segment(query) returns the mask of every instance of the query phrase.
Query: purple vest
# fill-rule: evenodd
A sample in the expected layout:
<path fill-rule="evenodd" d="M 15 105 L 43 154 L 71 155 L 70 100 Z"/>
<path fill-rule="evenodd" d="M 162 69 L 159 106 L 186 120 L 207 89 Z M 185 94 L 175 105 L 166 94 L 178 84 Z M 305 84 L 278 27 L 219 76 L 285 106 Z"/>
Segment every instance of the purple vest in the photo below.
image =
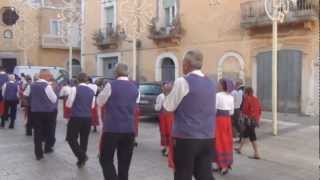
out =
<path fill-rule="evenodd" d="M 175 119 L 173 127 L 173 137 L 179 138 L 192 139 L 209 139 L 214 138 L 215 130 L 215 110 L 216 102 L 215 104 L 216 89 L 215 85 L 206 77 L 202 77 L 192 74 L 185 78 L 189 86 L 189 92 L 183 99 L 175 112 Z"/>
<path fill-rule="evenodd" d="M 18 85 L 15 83 L 10 82 L 6 83 L 6 88 L 4 96 L 4 100 L 9 101 L 18 101 L 18 94 L 17 96 L 18 90 Z"/>
<path fill-rule="evenodd" d="M 120 133 L 135 133 L 135 123 L 134 114 L 136 105 L 136 101 L 139 93 L 138 90 L 137 85 L 132 82 L 128 81 L 119 80 L 111 81 L 111 95 L 108 100 L 106 104 L 104 112 L 103 127 L 103 132 Z"/>
<path fill-rule="evenodd" d="M 71 109 L 71 117 L 86 118 L 91 118 L 92 102 L 95 95 L 93 90 L 86 86 L 79 85 L 76 89 L 76 96 Z"/>
<path fill-rule="evenodd" d="M 45 88 L 49 85 L 45 82 L 35 82 L 31 84 L 30 100 L 31 112 L 54 112 L 55 110 L 55 103 L 52 103 L 49 99 L 46 93 L 45 92 Z"/>

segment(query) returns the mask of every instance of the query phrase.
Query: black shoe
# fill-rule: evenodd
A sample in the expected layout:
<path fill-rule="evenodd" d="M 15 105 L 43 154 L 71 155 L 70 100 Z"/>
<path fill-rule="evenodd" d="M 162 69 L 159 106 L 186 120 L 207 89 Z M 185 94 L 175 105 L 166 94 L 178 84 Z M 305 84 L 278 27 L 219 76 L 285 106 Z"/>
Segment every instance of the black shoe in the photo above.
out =
<path fill-rule="evenodd" d="M 138 147 L 138 143 L 135 141 L 133 145 L 135 146 L 133 147 Z"/>
<path fill-rule="evenodd" d="M 230 169 L 224 169 L 220 171 L 221 175 L 223 176 L 227 174 L 228 174 L 229 170 Z"/>
<path fill-rule="evenodd" d="M 55 151 L 51 148 L 46 148 L 44 152 L 45 154 L 49 154 L 54 152 Z"/>
<path fill-rule="evenodd" d="M 97 127 L 94 127 L 93 129 L 93 133 L 97 133 L 98 131 L 97 132 Z"/>
<path fill-rule="evenodd" d="M 38 161 L 42 160 L 43 158 L 44 160 L 44 156 L 37 156 L 36 159 Z"/>
<path fill-rule="evenodd" d="M 88 160 L 88 158 L 86 155 L 85 158 L 83 160 L 79 160 L 77 163 L 78 168 L 83 168 Z"/>
<path fill-rule="evenodd" d="M 10 124 L 9 129 L 14 129 L 14 127 L 15 126 L 11 125 Z"/>

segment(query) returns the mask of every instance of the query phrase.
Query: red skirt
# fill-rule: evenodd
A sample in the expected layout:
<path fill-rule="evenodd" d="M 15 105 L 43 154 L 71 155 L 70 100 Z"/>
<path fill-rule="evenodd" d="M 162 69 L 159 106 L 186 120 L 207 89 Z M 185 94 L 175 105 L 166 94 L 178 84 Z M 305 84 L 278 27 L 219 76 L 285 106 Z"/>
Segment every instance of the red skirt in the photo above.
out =
<path fill-rule="evenodd" d="M 94 126 L 99 126 L 99 123 L 98 110 L 96 105 L 92 110 L 91 112 L 92 116 L 92 121 L 91 125 Z"/>
<path fill-rule="evenodd" d="M 71 113 L 71 109 L 66 107 L 66 100 L 64 100 L 63 111 L 63 115 L 64 119 L 70 119 Z"/>
<path fill-rule="evenodd" d="M 232 128 L 232 124 L 231 117 L 229 116 L 217 116 L 216 121 L 216 129 L 215 150 L 215 157 L 214 161 L 218 166 L 220 168 L 230 168 L 233 162 L 233 141 Z"/>
<path fill-rule="evenodd" d="M 0 115 L 1 117 L 4 113 L 4 101 L 0 101 Z"/>
<path fill-rule="evenodd" d="M 159 125 L 161 140 L 161 145 L 164 146 L 169 146 L 170 144 L 171 134 L 173 123 L 174 117 L 173 113 L 167 112 L 161 112 L 159 116 L 159 121 L 160 119 Z"/>
<path fill-rule="evenodd" d="M 137 107 L 135 109 L 135 136 L 137 137 L 139 133 L 139 129 L 140 119 L 140 109 L 141 108 Z"/>

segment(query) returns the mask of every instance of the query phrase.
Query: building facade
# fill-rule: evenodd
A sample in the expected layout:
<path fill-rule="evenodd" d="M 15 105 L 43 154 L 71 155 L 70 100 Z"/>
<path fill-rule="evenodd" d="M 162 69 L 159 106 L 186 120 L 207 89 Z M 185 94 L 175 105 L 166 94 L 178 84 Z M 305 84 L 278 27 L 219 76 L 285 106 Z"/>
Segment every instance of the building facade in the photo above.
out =
<path fill-rule="evenodd" d="M 137 79 L 141 81 L 164 81 L 173 80 L 182 75 L 182 59 L 186 50 L 194 48 L 200 49 L 204 54 L 205 61 L 203 71 L 213 80 L 225 77 L 244 80 L 246 84 L 252 86 L 261 100 L 265 110 L 271 110 L 271 104 L 272 24 L 264 10 L 264 0 L 224 0 L 216 5 L 212 5 L 210 0 L 193 1 L 183 0 L 150 0 L 141 3 L 148 3 L 148 6 L 141 6 L 146 8 L 140 26 L 141 35 L 137 44 Z M 318 98 L 318 74 L 319 64 L 318 60 L 319 54 L 319 22 L 318 17 L 319 7 L 318 0 L 298 0 L 290 6 L 290 11 L 283 23 L 279 25 L 279 63 L 278 67 L 279 107 L 280 112 L 292 112 L 310 115 L 318 114 L 319 103 Z M 130 18 L 124 9 L 129 8 L 124 4 L 127 0 L 98 0 L 86 2 L 84 15 L 85 19 L 83 54 L 85 66 L 88 73 L 111 77 L 115 63 L 122 62 L 128 63 L 132 68 L 133 55 L 132 40 L 127 36 L 125 31 L 129 29 L 124 23 L 126 18 Z M 148 19 L 148 27 L 145 26 L 145 19 Z M 152 16 L 146 12 L 151 11 Z"/>
<path fill-rule="evenodd" d="M 62 29 L 63 24 L 60 19 L 61 17 L 63 4 L 61 0 L 32 0 L 28 1 L 12 0 L 0 0 L 0 7 L 0 65 L 6 68 L 9 73 L 11 73 L 16 65 L 52 66 L 67 67 L 69 58 L 68 51 L 68 46 L 62 37 Z M 73 45 L 73 65 L 74 73 L 80 72 L 80 42 L 75 42 Z M 76 32 L 78 38 L 80 38 L 80 31 Z"/>

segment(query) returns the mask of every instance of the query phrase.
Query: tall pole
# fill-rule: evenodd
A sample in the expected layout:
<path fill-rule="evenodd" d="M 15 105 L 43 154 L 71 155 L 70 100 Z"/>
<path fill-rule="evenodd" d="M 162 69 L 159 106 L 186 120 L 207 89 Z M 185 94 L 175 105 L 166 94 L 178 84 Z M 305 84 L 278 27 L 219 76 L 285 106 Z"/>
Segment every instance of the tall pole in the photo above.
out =
<path fill-rule="evenodd" d="M 273 31 L 272 35 L 273 39 L 272 58 L 272 107 L 273 127 L 273 134 L 274 136 L 278 135 L 278 128 L 277 109 L 277 83 L 278 79 L 277 78 L 277 74 L 278 50 L 278 44 L 277 46 L 278 40 L 278 20 L 277 18 L 278 14 L 277 0 L 273 0 L 272 8 L 273 10 L 273 20 L 272 18 L 273 24 Z"/>
<path fill-rule="evenodd" d="M 133 44 L 132 42 L 133 46 L 133 80 L 136 80 L 137 78 L 137 71 L 136 73 L 137 69 L 137 49 L 136 45 L 137 43 L 137 39 L 135 35 L 133 38 Z"/>
<path fill-rule="evenodd" d="M 71 33 L 71 25 L 70 23 L 68 29 L 68 33 L 69 43 L 68 41 L 69 47 L 69 63 L 68 61 L 69 67 L 69 79 L 72 79 L 72 65 L 73 49 L 72 45 L 73 46 L 72 42 Z"/>

